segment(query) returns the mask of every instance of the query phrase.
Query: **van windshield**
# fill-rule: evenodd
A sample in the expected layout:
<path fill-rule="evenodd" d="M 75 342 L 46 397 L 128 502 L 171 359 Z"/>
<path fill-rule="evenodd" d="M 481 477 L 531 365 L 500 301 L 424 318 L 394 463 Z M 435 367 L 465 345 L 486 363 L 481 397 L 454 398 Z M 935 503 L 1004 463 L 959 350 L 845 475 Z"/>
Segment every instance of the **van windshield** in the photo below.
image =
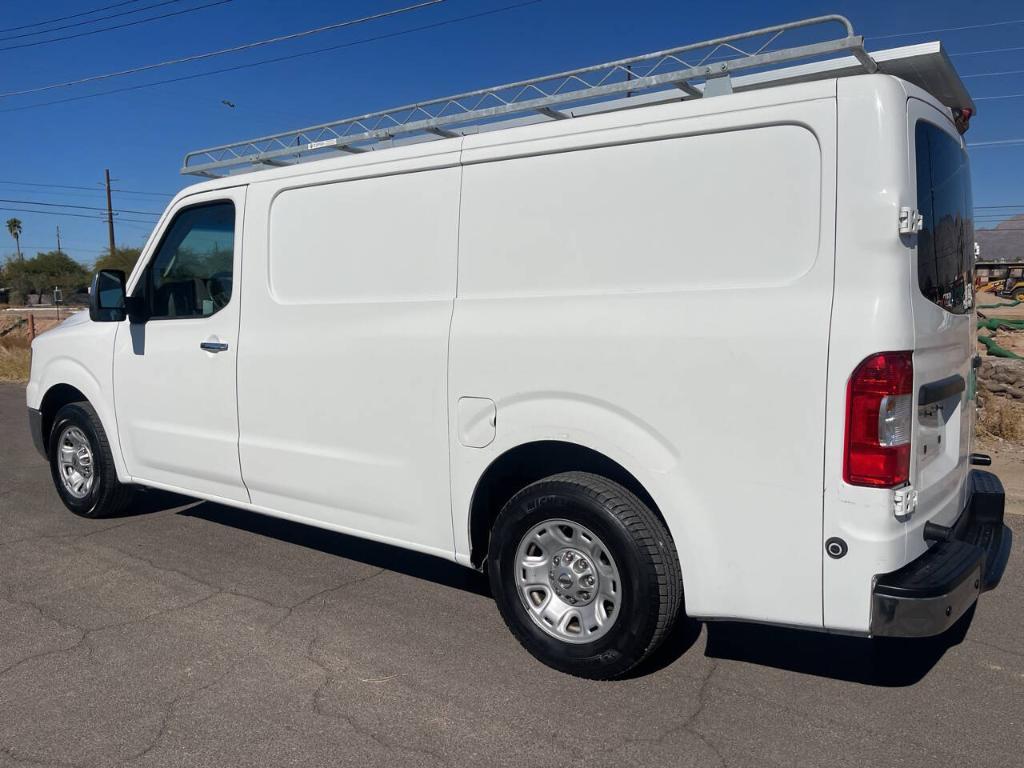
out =
<path fill-rule="evenodd" d="M 974 242 L 973 210 L 968 160 L 965 153 L 954 138 L 936 125 L 922 120 L 917 123 L 915 131 L 917 178 L 918 210 L 923 216 L 924 225 L 918 236 L 918 281 L 921 292 L 931 301 L 952 313 L 961 314 L 970 312 L 973 307 L 973 278 Z"/>

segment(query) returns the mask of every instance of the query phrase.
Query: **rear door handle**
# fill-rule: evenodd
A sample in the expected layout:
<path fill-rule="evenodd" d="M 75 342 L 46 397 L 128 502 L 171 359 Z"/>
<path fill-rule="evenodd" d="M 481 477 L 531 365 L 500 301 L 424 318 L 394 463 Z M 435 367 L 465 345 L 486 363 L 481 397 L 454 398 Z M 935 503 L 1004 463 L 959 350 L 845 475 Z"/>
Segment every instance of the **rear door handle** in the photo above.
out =
<path fill-rule="evenodd" d="M 926 406 L 941 402 L 963 392 L 967 388 L 964 378 L 959 375 L 954 375 L 925 385 L 919 389 L 918 406 Z"/>
<path fill-rule="evenodd" d="M 226 351 L 229 347 L 228 343 L 224 342 L 204 341 L 200 343 L 200 348 L 205 351 L 212 352 L 219 352 Z"/>

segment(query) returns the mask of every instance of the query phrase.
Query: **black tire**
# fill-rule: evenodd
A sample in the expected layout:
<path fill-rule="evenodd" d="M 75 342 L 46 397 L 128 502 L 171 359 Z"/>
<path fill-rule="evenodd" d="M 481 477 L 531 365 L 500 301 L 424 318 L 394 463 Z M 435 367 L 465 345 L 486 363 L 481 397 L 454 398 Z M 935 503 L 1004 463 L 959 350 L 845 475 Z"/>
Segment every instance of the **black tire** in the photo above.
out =
<path fill-rule="evenodd" d="M 75 514 L 87 518 L 101 518 L 115 515 L 123 511 L 132 498 L 133 488 L 118 481 L 111 450 L 103 427 L 94 409 L 88 402 L 83 401 L 66 405 L 57 412 L 49 435 L 48 448 L 52 479 L 59 496 L 66 507 Z M 61 437 L 69 427 L 77 427 L 87 440 L 92 454 L 92 468 L 93 478 L 91 486 L 82 498 L 78 498 L 66 488 L 62 478 L 58 458 Z"/>
<path fill-rule="evenodd" d="M 525 649 L 548 666 L 576 676 L 593 679 L 610 679 L 622 676 L 653 652 L 673 627 L 682 601 L 682 577 L 675 545 L 661 521 L 637 496 L 618 484 L 600 476 L 582 472 L 572 472 L 551 476 L 527 486 L 507 502 L 496 520 L 489 543 L 488 570 L 492 592 L 506 624 Z M 565 642 L 545 632 L 528 614 L 517 583 L 517 551 L 524 536 L 539 524 L 552 519 L 574 521 L 599 537 L 617 566 L 622 583 L 621 604 L 607 633 L 592 642 Z"/>

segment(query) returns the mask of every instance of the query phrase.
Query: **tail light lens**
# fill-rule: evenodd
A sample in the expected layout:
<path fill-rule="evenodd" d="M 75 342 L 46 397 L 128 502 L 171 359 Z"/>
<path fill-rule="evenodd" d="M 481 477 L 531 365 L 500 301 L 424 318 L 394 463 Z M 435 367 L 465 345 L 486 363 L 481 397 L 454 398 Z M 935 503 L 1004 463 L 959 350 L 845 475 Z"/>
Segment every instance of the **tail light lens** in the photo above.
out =
<path fill-rule="evenodd" d="M 911 352 L 885 352 L 870 356 L 858 365 L 848 382 L 846 428 L 844 456 L 844 480 L 851 485 L 891 488 L 904 484 L 909 479 L 912 412 L 913 365 Z"/>

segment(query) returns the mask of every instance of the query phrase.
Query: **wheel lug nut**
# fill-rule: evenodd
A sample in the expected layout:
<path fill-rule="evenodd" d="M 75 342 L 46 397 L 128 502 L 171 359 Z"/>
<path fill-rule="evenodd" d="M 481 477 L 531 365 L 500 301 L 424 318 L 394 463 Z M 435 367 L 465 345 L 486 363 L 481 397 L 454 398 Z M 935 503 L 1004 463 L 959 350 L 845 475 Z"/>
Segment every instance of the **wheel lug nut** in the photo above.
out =
<path fill-rule="evenodd" d="M 555 555 L 552 561 L 555 566 L 559 565 L 560 563 L 560 557 L 557 555 Z"/>
<path fill-rule="evenodd" d="M 574 556 L 572 552 L 566 552 L 564 556 L 564 560 L 566 564 L 569 564 L 573 562 Z"/>
<path fill-rule="evenodd" d="M 590 593 L 586 591 L 580 591 L 578 594 L 580 599 L 583 600 L 588 600 L 590 596 Z"/>
<path fill-rule="evenodd" d="M 587 569 L 588 565 L 586 561 L 581 558 L 577 560 L 574 566 L 574 570 L 581 573 Z"/>

